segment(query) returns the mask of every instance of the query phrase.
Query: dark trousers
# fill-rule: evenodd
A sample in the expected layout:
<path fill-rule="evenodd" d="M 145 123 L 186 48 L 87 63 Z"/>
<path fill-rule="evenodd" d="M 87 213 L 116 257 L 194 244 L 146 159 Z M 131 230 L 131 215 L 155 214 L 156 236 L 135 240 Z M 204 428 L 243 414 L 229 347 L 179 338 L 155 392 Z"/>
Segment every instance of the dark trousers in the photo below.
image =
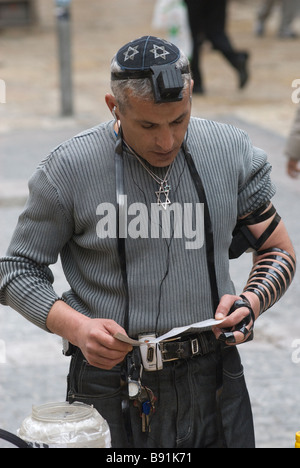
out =
<path fill-rule="evenodd" d="M 220 447 L 237 448 L 253 448 L 255 444 L 251 407 L 243 375 L 243 370 L 237 349 L 234 347 L 223 349 L 223 390 L 220 398 L 222 433 L 220 439 L 220 419 L 216 401 L 216 370 L 218 362 L 216 352 L 186 360 L 180 360 L 164 364 L 163 370 L 155 372 L 143 372 L 142 383 L 153 391 L 156 397 L 155 412 L 150 418 L 151 432 L 143 433 L 141 416 L 137 408 L 131 400 L 129 417 L 132 430 L 133 444 L 134 448 L 216 448 Z M 79 401 L 93 405 L 108 422 L 111 430 L 113 448 L 125 448 L 129 446 L 126 429 L 127 420 L 122 412 L 122 403 L 126 397 L 126 386 L 121 384 L 120 366 L 115 367 L 112 371 L 105 371 L 89 366 L 78 349 L 71 362 L 69 378 L 68 398 L 70 402 Z"/>
<path fill-rule="evenodd" d="M 191 66 L 195 87 L 199 88 L 203 87 L 203 82 L 200 62 L 201 48 L 205 41 L 209 41 L 212 45 L 214 49 L 219 51 L 231 65 L 238 71 L 245 60 L 245 52 L 240 52 L 235 50 L 226 31 L 226 22 L 227 0 L 185 0 L 188 8 L 189 23 L 193 42 L 193 50 L 191 62 Z"/>

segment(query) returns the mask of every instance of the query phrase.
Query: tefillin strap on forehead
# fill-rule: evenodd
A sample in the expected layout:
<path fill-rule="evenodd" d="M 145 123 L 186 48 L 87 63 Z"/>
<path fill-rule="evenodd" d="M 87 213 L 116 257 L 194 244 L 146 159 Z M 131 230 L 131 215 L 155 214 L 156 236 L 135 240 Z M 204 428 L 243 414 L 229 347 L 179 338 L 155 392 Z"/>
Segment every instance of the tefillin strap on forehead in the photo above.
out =
<path fill-rule="evenodd" d="M 176 46 L 164 40 L 150 36 L 146 36 L 129 43 L 122 47 L 117 54 L 117 61 L 122 70 L 111 75 L 112 80 L 143 79 L 148 78 L 151 82 L 156 103 L 162 103 L 181 101 L 183 97 L 182 93 L 184 86 L 183 74 L 191 72 L 188 66 L 183 69 L 178 69 L 176 63 L 180 57 L 180 51 Z"/>

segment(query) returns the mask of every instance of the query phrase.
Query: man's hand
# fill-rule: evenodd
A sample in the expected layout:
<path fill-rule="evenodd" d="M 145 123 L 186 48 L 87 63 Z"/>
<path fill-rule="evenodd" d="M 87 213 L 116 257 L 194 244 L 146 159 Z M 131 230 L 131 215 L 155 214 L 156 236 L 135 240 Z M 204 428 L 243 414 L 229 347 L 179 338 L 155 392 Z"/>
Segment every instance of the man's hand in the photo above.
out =
<path fill-rule="evenodd" d="M 231 313 L 230 312 L 236 301 L 241 301 L 242 297 L 230 295 L 224 295 L 221 300 L 215 315 L 215 319 L 222 320 L 228 316 L 228 318 L 218 327 L 213 327 L 213 331 L 217 339 L 225 341 L 227 345 L 235 345 L 243 343 L 248 339 L 253 328 L 254 324 L 253 318 L 250 311 L 248 307 L 239 307 L 238 309 Z M 232 330 L 245 319 L 246 325 L 237 327 L 243 331 L 234 331 L 226 341 L 226 334 L 224 333 L 224 329 L 228 329 Z"/>
<path fill-rule="evenodd" d="M 100 319 L 92 319 L 86 321 L 80 332 L 80 337 L 78 345 L 90 365 L 103 369 L 110 370 L 118 364 L 122 362 L 127 354 L 132 350 L 131 346 L 116 339 L 113 336 L 118 332 L 126 334 L 125 330 L 112 320 Z"/>
<path fill-rule="evenodd" d="M 287 165 L 287 172 L 290 177 L 294 179 L 296 179 L 299 177 L 300 173 L 300 166 L 299 161 L 291 159 L 289 159 Z"/>
<path fill-rule="evenodd" d="M 123 361 L 126 355 L 132 350 L 131 346 L 112 337 L 118 332 L 126 335 L 125 330 L 114 321 L 106 319 L 92 319 L 85 316 L 72 308 L 62 301 L 57 301 L 50 310 L 47 321 L 47 326 L 50 331 L 62 337 L 80 349 L 90 365 L 107 370 L 111 369 Z"/>

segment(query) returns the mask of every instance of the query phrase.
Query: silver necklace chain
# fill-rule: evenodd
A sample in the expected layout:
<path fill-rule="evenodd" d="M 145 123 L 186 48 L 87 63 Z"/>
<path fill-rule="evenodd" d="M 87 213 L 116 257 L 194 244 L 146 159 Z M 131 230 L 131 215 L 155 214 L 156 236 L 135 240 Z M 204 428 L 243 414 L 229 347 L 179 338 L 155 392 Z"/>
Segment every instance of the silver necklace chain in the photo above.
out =
<path fill-rule="evenodd" d="M 159 186 L 159 190 L 155 192 L 157 199 L 157 205 L 161 207 L 166 210 L 168 205 L 172 204 L 171 203 L 169 196 L 171 189 L 171 187 L 168 180 L 171 175 L 174 164 L 174 160 L 169 167 L 163 180 L 158 176 L 149 168 L 147 166 L 143 161 L 129 145 L 123 140 L 127 148 L 135 157 L 142 166 L 153 179 Z"/>

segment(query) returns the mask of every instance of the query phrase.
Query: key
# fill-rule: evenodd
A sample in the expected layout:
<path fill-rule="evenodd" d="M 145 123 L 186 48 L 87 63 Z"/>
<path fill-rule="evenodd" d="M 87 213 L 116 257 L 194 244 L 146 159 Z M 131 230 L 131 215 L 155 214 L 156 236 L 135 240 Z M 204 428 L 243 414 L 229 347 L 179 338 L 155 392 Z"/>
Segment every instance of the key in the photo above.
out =
<path fill-rule="evenodd" d="M 143 412 L 142 414 L 142 432 L 145 433 L 146 431 L 146 416 Z"/>
<path fill-rule="evenodd" d="M 150 401 L 149 400 L 147 401 L 142 404 L 142 408 L 143 414 L 146 414 L 144 415 L 149 416 L 152 410 L 152 406 Z"/>
<path fill-rule="evenodd" d="M 142 421 L 142 432 L 151 432 L 150 423 L 150 418 L 151 414 L 155 412 L 155 406 L 156 398 L 153 393 L 152 390 L 147 387 L 141 386 L 140 391 L 137 397 L 134 402 L 134 406 L 138 408 L 139 410 Z"/>
<path fill-rule="evenodd" d="M 148 392 L 148 388 L 147 390 L 146 388 L 142 386 L 140 390 L 139 397 L 138 395 L 138 399 L 142 404 L 146 401 L 149 400 Z"/>
<path fill-rule="evenodd" d="M 138 400 L 140 399 L 136 399 L 135 401 L 134 399 L 133 405 L 134 403 L 134 408 L 135 406 L 138 410 L 141 417 L 142 415 L 142 405 L 140 401 Z"/>
<path fill-rule="evenodd" d="M 146 401 L 142 404 L 142 432 L 151 432 L 150 423 L 150 417 L 149 417 L 152 411 L 152 406 L 150 400 Z"/>
<path fill-rule="evenodd" d="M 148 388 L 147 389 L 148 395 L 150 400 L 151 406 L 151 412 L 155 413 L 155 403 L 157 399 L 154 394 L 152 390 Z"/>

